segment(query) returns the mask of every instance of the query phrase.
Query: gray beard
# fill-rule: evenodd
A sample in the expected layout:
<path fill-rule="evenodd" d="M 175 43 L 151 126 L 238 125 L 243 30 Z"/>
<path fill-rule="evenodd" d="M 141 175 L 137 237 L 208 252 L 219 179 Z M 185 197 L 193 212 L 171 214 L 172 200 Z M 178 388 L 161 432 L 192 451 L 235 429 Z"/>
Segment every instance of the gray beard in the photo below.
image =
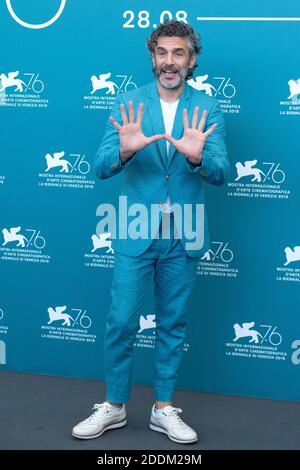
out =
<path fill-rule="evenodd" d="M 181 87 L 182 84 L 185 80 L 188 73 L 189 69 L 184 69 L 185 75 L 183 78 L 180 74 L 180 78 L 178 84 L 174 85 L 171 84 L 169 85 L 161 81 L 160 76 L 155 67 L 153 65 L 152 70 L 155 76 L 158 80 L 162 87 L 166 89 L 173 89 L 175 90 Z"/>
<path fill-rule="evenodd" d="M 177 90 L 181 86 L 184 81 L 182 78 L 181 76 L 178 83 L 174 85 L 165 83 L 159 78 L 158 79 L 161 86 L 166 89 L 170 89 Z"/>

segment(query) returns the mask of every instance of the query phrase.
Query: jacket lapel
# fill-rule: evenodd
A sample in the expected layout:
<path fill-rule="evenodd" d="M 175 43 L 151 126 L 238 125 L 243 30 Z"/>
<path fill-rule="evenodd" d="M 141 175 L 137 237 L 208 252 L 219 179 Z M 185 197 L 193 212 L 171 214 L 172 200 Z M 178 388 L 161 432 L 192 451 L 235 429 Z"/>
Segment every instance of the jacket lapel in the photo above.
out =
<path fill-rule="evenodd" d="M 158 93 L 157 84 L 156 80 L 149 84 L 148 92 L 147 96 L 148 102 L 148 107 L 153 129 L 153 135 L 158 134 L 165 133 L 165 129 L 162 112 L 159 94 Z M 167 160 L 166 143 L 165 139 L 160 139 L 155 142 L 158 148 L 161 159 L 164 166 L 166 166 Z"/>
<path fill-rule="evenodd" d="M 183 90 L 181 94 L 174 119 L 174 123 L 172 132 L 172 136 L 176 139 L 180 139 L 183 134 L 183 109 L 186 107 L 189 115 L 190 94 L 191 94 L 190 86 L 185 82 Z M 176 151 L 175 147 L 171 143 L 168 156 L 168 166 L 170 165 Z"/>

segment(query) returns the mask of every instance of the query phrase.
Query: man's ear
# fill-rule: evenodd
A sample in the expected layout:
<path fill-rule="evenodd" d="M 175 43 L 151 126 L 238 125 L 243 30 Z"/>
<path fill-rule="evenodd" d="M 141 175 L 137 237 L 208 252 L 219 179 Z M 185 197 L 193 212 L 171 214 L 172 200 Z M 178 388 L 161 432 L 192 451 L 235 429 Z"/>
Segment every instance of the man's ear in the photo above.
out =
<path fill-rule="evenodd" d="M 151 58 L 153 67 L 155 67 L 154 55 L 155 54 L 151 53 Z"/>
<path fill-rule="evenodd" d="M 197 54 L 195 53 L 193 53 L 190 58 L 190 62 L 189 67 L 191 68 L 195 65 L 196 61 Z"/>

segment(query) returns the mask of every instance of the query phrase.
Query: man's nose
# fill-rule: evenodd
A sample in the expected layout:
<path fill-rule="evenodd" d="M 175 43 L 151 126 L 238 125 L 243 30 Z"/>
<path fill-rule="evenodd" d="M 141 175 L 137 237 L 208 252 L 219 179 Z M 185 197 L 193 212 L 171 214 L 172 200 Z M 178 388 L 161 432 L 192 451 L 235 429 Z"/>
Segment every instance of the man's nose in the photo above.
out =
<path fill-rule="evenodd" d="M 173 55 L 172 53 L 169 53 L 166 58 L 166 65 L 172 65 L 174 64 L 174 60 Z"/>

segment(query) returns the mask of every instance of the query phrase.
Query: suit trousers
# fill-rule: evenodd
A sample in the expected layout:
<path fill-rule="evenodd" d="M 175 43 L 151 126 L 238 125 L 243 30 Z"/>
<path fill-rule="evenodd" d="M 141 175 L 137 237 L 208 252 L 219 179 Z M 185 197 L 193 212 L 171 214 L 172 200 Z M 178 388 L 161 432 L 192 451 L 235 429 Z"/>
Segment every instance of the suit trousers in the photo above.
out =
<path fill-rule="evenodd" d="M 174 215 L 164 214 L 159 229 L 158 237 L 153 239 L 148 249 L 138 257 L 127 256 L 116 252 L 111 289 L 111 307 L 107 316 L 104 337 L 104 365 L 106 389 L 106 399 L 116 403 L 126 403 L 131 397 L 131 387 L 135 337 L 138 330 L 143 301 L 152 278 L 154 281 L 155 307 L 155 319 L 156 323 L 155 334 L 154 362 L 155 370 L 154 389 L 155 399 L 162 401 L 172 401 L 178 370 L 182 357 L 184 340 L 186 335 L 187 315 L 189 302 L 196 277 L 197 263 L 201 257 L 190 257 L 186 254 L 181 240 L 174 237 Z M 169 232 L 171 237 L 166 238 Z"/>

